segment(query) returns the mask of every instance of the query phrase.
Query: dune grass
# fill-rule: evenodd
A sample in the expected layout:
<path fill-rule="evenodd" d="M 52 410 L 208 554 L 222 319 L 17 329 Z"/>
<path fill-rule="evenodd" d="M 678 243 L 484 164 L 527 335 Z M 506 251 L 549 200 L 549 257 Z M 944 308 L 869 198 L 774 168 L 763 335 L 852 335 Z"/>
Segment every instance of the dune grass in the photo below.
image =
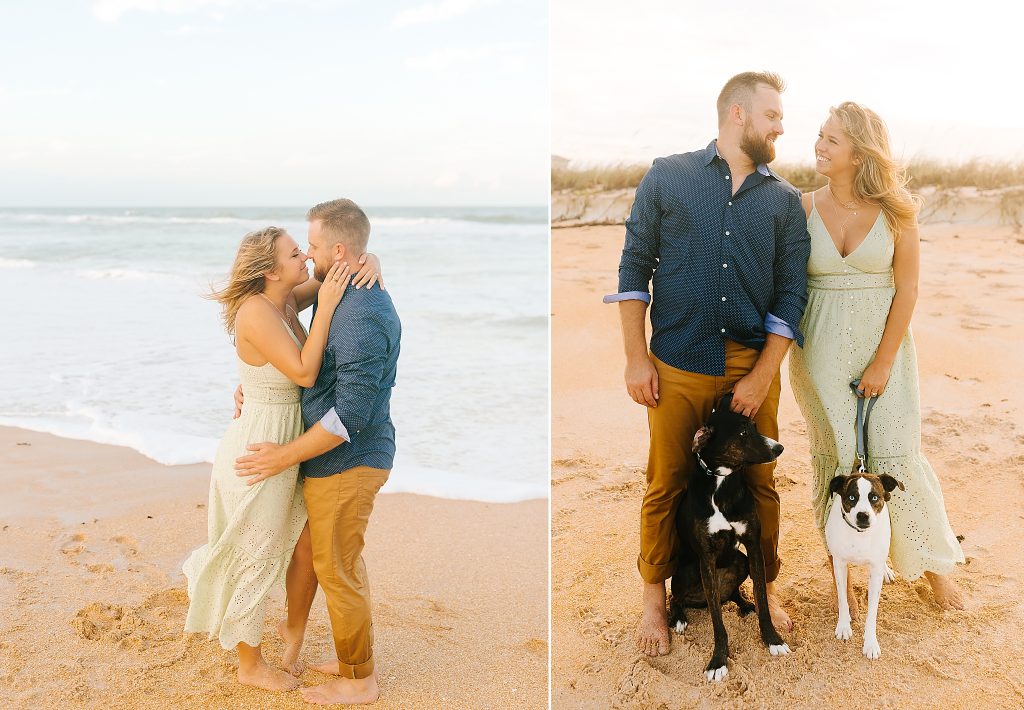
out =
<path fill-rule="evenodd" d="M 910 161 L 909 172 L 911 177 L 910 188 L 916 190 L 927 186 L 942 189 L 961 187 L 975 187 L 981 189 L 993 189 L 1024 185 L 1024 163 L 975 159 L 956 163 L 925 158 Z M 553 191 L 566 190 L 588 192 L 636 187 L 649 168 L 649 164 L 632 164 L 621 163 L 595 166 L 552 168 L 551 178 Z M 812 164 L 796 164 L 778 163 L 771 166 L 778 174 L 801 190 L 814 189 L 825 185 L 825 179 L 816 172 Z"/>

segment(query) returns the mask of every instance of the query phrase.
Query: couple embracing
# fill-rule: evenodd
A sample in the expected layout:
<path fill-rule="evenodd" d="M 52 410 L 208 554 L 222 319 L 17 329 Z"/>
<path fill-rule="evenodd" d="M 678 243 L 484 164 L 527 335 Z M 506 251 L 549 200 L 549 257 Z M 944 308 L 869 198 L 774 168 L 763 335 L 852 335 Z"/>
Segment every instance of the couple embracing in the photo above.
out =
<path fill-rule="evenodd" d="M 298 689 L 303 666 L 299 659 L 308 616 L 318 585 L 324 588 L 337 657 L 313 668 L 340 677 L 324 685 L 301 689 L 305 700 L 320 704 L 373 702 L 379 695 L 374 663 L 369 583 L 361 554 L 375 495 L 388 478 L 395 452 L 395 433 L 390 416 L 390 394 L 395 382 L 401 325 L 389 295 L 379 284 L 379 260 L 366 252 L 371 226 L 364 212 L 351 200 L 340 199 L 319 204 L 308 211 L 308 253 L 304 253 L 287 231 L 273 226 L 244 236 L 226 286 L 212 295 L 222 304 L 226 330 L 234 336 L 241 384 L 236 394 L 236 414 L 218 448 L 211 477 L 207 544 L 195 550 L 183 565 L 190 601 L 185 630 L 217 637 L 223 647 L 239 652 L 238 681 L 275 692 Z M 284 641 L 283 670 L 267 663 L 260 652 L 270 590 L 283 582 L 287 597 L 287 618 L 276 626 Z M 308 334 L 297 314 L 311 305 L 314 311 Z M 310 280 L 306 261 L 314 262 L 314 277 Z"/>
<path fill-rule="evenodd" d="M 748 72 L 729 79 L 717 99 L 719 136 L 702 150 L 657 159 L 637 189 L 619 268 L 619 292 L 604 299 L 619 304 L 627 362 L 624 380 L 632 400 L 647 407 L 650 435 L 647 486 L 641 508 L 639 570 L 644 583 L 643 610 L 636 637 L 638 649 L 651 657 L 669 653 L 665 580 L 672 576 L 676 548 L 675 513 L 695 465 L 690 449 L 694 436 L 724 393 L 733 392 L 732 410 L 753 418 L 760 433 L 777 440 L 781 361 L 796 340 L 790 359 L 791 388 L 807 424 L 811 447 L 814 515 L 822 539 L 831 504 L 830 479 L 850 472 L 857 452 L 853 426 L 857 405 L 848 383 L 860 379 L 858 397 L 875 398 L 870 456 L 873 469 L 903 481 L 907 490 L 890 502 L 892 567 L 910 581 L 925 574 L 940 605 L 963 608 L 963 594 L 947 576 L 964 556 L 948 521 L 938 479 L 920 450 L 920 404 L 916 354 L 909 327 L 917 296 L 919 267 L 918 198 L 906 190 L 905 168 L 892 156 L 886 126 L 873 111 L 849 101 L 831 109 L 815 143 L 816 170 L 829 180 L 825 187 L 803 195 L 767 167 L 775 158 L 774 142 L 783 134 L 782 81 L 777 74 Z M 760 521 L 769 613 L 777 630 L 793 629 L 776 585 L 782 563 L 778 555 L 780 505 L 771 462 L 744 470 Z M 649 303 L 652 331 L 649 350 L 644 319 Z"/>

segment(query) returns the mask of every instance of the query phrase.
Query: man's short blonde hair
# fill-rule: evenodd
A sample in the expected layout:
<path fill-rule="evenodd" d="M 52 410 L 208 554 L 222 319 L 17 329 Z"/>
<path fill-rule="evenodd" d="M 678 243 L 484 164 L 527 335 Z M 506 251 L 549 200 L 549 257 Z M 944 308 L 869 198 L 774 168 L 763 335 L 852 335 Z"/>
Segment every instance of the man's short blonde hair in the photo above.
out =
<path fill-rule="evenodd" d="M 730 107 L 735 104 L 741 105 L 748 112 L 752 110 L 752 98 L 759 85 L 765 85 L 781 94 L 785 89 L 785 84 L 783 80 L 778 74 L 771 72 L 745 72 L 735 76 L 728 80 L 720 93 L 717 101 L 718 125 L 723 126 L 727 119 Z"/>
<path fill-rule="evenodd" d="M 365 254 L 371 229 L 369 220 L 361 208 L 350 199 L 337 199 L 317 204 L 311 208 L 306 215 L 307 221 L 320 221 L 325 238 L 334 243 L 341 242 L 350 250 L 359 255 Z"/>

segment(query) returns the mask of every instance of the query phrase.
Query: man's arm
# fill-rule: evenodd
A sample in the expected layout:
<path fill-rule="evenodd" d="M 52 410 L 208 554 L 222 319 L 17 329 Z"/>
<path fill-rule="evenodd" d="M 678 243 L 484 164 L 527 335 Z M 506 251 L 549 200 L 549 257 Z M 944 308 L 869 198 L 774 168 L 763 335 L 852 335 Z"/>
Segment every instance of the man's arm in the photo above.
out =
<path fill-rule="evenodd" d="M 627 362 L 624 377 L 628 393 L 634 401 L 645 406 L 656 407 L 659 395 L 657 372 L 648 354 L 648 343 L 646 331 L 646 311 L 651 298 L 649 290 L 651 278 L 657 266 L 660 246 L 660 224 L 661 212 L 656 161 L 638 186 L 629 219 L 625 222 L 626 232 L 625 241 L 619 267 L 619 292 L 604 297 L 604 303 L 619 303 L 620 315 L 625 353 Z"/>
<path fill-rule="evenodd" d="M 246 484 L 251 486 L 296 465 L 327 452 L 344 442 L 345 439 L 329 432 L 318 422 L 299 437 L 284 445 L 280 445 L 267 442 L 249 445 L 247 449 L 255 453 L 236 459 L 236 476 L 251 477 Z"/>
<path fill-rule="evenodd" d="M 765 345 L 751 371 L 734 385 L 732 410 L 750 417 L 754 417 L 767 396 L 770 387 L 792 342 L 792 339 L 773 333 L 767 333 Z"/>
<path fill-rule="evenodd" d="M 799 328 L 806 302 L 807 263 L 810 253 L 810 237 L 807 231 L 806 217 L 799 195 L 793 194 L 784 229 L 776 238 L 776 255 L 774 263 L 775 299 L 765 320 L 766 340 L 760 355 L 752 370 L 735 385 L 732 410 L 753 418 L 761 406 L 791 344 L 794 340 L 802 347 L 803 335 Z"/>
<path fill-rule="evenodd" d="M 641 300 L 631 299 L 619 302 L 619 306 L 626 360 L 625 379 L 627 390 L 630 396 L 636 403 L 656 408 L 659 395 L 659 388 L 657 372 L 648 353 L 646 331 L 646 317 L 647 303 Z"/>

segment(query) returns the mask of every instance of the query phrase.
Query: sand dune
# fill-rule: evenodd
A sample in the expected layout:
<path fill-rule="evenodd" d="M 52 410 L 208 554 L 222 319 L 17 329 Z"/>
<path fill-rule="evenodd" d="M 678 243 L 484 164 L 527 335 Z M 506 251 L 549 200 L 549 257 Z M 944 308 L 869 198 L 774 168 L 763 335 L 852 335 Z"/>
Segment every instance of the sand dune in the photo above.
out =
<path fill-rule="evenodd" d="M 1024 424 L 1024 387 L 1018 369 L 1024 324 L 1024 236 L 998 225 L 957 222 L 955 218 L 923 228 L 921 292 L 913 325 L 921 366 L 924 452 L 940 476 L 952 525 L 961 536 L 967 561 L 953 573 L 971 598 L 966 612 L 943 611 L 933 602 L 927 582 L 899 580 L 883 589 L 878 625 L 883 657 L 873 662 L 861 656 L 862 622 L 854 622 L 854 639 L 844 643 L 834 639 L 835 614 L 831 608 L 831 580 L 822 543 L 811 518 L 807 434 L 785 376 L 779 419 L 785 450 L 776 473 L 783 508 L 780 587 L 796 629 L 785 637 L 795 653 L 774 659 L 760 643 L 755 616 L 740 619 L 730 603 L 723 614 L 732 650 L 728 676 L 721 684 L 707 684 L 700 675 L 711 653 L 712 631 L 707 612 L 694 611 L 684 636 L 673 635 L 671 654 L 654 660 L 635 651 L 632 632 L 640 611 L 640 579 L 635 564 L 647 442 L 645 411 L 630 401 L 622 384 L 623 358 L 616 306 L 601 304 L 601 295 L 616 291 L 616 270 L 624 233 L 620 226 L 567 228 L 553 231 L 552 698 L 557 708 L 820 708 L 824 707 L 945 708 L 1024 708 L 1024 612 L 1020 536 L 1024 531 Z M 862 609 L 866 606 L 866 570 L 853 570 Z"/>

